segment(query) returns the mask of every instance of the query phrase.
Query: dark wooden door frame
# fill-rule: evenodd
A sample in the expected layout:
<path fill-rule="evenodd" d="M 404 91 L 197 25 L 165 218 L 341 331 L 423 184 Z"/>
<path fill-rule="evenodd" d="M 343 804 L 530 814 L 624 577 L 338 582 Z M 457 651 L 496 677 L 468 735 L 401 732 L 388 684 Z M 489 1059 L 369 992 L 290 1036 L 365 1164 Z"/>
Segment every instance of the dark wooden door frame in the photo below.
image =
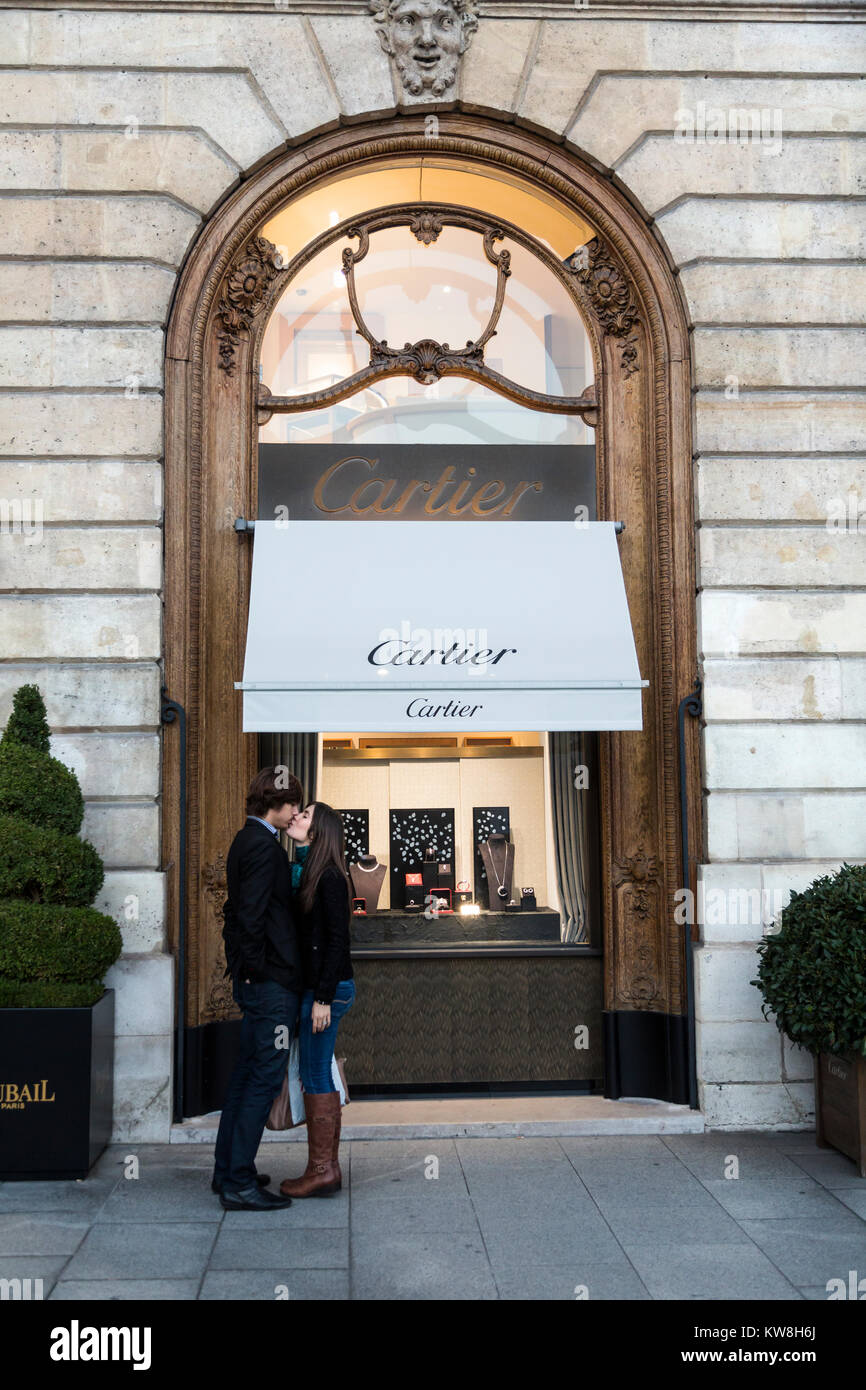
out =
<path fill-rule="evenodd" d="M 626 521 L 620 552 L 642 677 L 646 678 L 643 731 L 599 735 L 607 1095 L 637 1094 L 687 1101 L 685 943 L 674 917 L 675 892 L 693 880 L 683 871 L 679 815 L 677 704 L 692 688 L 697 668 L 691 424 L 691 372 L 687 315 L 665 251 L 639 211 L 611 181 L 568 150 L 503 122 L 456 113 L 440 116 L 435 153 L 515 176 L 574 210 L 597 231 L 587 252 L 563 271 L 593 340 L 598 398 L 598 516 Z M 402 116 L 353 125 L 285 152 L 234 190 L 203 228 L 181 272 L 169 320 L 166 355 L 164 684 L 188 716 L 186 1023 L 191 1029 L 228 1016 L 233 1002 L 222 978 L 221 927 L 225 854 L 241 817 L 240 793 L 256 768 L 256 738 L 241 731 L 241 702 L 231 686 L 243 667 L 251 552 L 232 529 L 235 517 L 256 515 L 258 346 L 281 269 L 259 238 L 263 224 L 291 199 L 342 170 L 361 171 L 398 156 L 430 156 L 423 116 Z M 163 862 L 168 872 L 169 940 L 179 916 L 179 767 L 177 741 L 168 736 L 163 749 Z M 684 776 L 689 792 L 689 843 L 697 860 L 702 856 L 698 730 L 690 720 Z"/>

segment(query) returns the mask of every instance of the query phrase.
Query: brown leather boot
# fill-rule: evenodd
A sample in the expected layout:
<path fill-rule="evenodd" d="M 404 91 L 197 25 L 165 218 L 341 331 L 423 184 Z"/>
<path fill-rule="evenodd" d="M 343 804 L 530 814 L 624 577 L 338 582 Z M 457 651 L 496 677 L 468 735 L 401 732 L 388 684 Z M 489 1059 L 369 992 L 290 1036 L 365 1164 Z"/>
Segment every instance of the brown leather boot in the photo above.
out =
<path fill-rule="evenodd" d="M 340 1097 L 338 1092 L 304 1094 L 304 1100 L 308 1134 L 308 1163 L 304 1173 L 299 1179 L 285 1179 L 280 1186 L 280 1191 L 285 1195 L 295 1198 L 332 1195 L 341 1189 L 341 1176 L 338 1165 L 332 1157 L 334 1133 L 340 1110 Z"/>

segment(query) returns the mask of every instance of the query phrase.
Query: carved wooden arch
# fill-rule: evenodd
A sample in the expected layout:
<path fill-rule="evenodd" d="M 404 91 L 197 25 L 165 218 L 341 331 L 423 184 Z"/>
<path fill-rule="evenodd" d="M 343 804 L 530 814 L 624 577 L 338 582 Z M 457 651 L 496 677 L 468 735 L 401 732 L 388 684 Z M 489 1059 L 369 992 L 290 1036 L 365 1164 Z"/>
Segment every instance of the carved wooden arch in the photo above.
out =
<path fill-rule="evenodd" d="M 600 734 L 605 1009 L 681 1015 L 685 1009 L 683 929 L 674 922 L 674 893 L 685 881 L 680 849 L 676 716 L 679 699 L 691 691 L 696 670 L 694 531 L 691 459 L 690 374 L 686 314 L 663 250 L 625 195 L 568 150 L 503 122 L 455 113 L 440 115 L 435 152 L 514 174 L 575 209 L 598 233 L 572 267 L 584 294 L 595 355 L 598 397 L 598 516 L 626 521 L 620 551 L 642 676 L 651 682 L 644 696 L 644 731 Z M 395 156 L 432 153 L 422 114 L 359 123 L 283 153 L 229 196 L 203 229 L 181 273 L 168 327 L 166 371 L 166 552 L 165 679 L 171 698 L 185 705 L 188 717 L 188 1025 L 224 1016 L 228 998 L 221 980 L 220 917 L 224 855 L 242 814 L 241 796 L 256 765 L 256 739 L 241 732 L 241 703 L 231 684 L 242 672 L 251 551 L 233 531 L 233 518 L 255 512 L 258 381 L 254 320 L 280 267 L 270 263 L 259 230 L 273 213 L 294 196 L 351 165 L 353 174 Z M 168 736 L 164 748 L 163 854 L 168 876 L 170 933 L 178 920 L 178 741 Z M 691 845 L 701 855 L 698 739 L 695 728 L 686 731 Z M 227 333 L 235 346 L 236 370 L 229 374 L 219 364 Z"/>

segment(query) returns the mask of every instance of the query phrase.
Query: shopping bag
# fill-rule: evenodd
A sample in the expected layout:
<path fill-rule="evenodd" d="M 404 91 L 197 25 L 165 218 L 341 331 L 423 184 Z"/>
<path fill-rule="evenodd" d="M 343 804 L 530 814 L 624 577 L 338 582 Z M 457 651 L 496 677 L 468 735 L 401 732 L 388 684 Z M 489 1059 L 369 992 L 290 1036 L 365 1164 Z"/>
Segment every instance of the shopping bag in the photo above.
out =
<path fill-rule="evenodd" d="M 283 1131 L 306 1123 L 306 1117 L 300 1078 L 299 1057 L 299 1037 L 297 1033 L 291 1039 L 287 1067 L 280 1092 L 273 1102 L 265 1127 L 275 1131 Z"/>
<path fill-rule="evenodd" d="M 340 1094 L 341 1100 L 341 1106 L 347 1105 L 350 1100 L 345 1071 L 345 1057 L 337 1058 L 332 1055 L 331 1072 L 332 1084 Z"/>

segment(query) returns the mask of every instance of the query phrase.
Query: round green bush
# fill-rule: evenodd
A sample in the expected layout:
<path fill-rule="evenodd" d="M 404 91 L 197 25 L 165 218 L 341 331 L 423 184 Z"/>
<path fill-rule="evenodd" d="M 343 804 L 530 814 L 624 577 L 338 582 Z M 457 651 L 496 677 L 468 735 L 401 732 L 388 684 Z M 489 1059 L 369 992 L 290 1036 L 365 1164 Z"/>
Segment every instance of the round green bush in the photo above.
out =
<path fill-rule="evenodd" d="M 91 984 L 101 978 L 122 952 L 122 940 L 120 929 L 112 918 L 89 907 L 67 907 L 16 900 L 0 902 L 0 979 L 17 984 L 30 982 Z"/>
<path fill-rule="evenodd" d="M 55 830 L 37 827 L 14 816 L 0 816 L 0 898 L 15 898 L 85 907 L 92 903 L 104 882 L 104 871 L 101 859 L 93 846 L 73 835 L 64 835 Z"/>
<path fill-rule="evenodd" d="M 758 946 L 760 961 L 757 979 L 751 981 L 762 991 L 764 1017 L 774 1016 L 778 1028 L 793 1042 L 813 1054 L 824 1053 L 842 1055 L 853 1051 L 866 1056 L 866 865 L 853 866 L 845 863 L 835 874 L 818 878 L 803 892 L 795 892 L 781 914 L 779 930 L 765 937 Z"/>
<path fill-rule="evenodd" d="M 19 816 L 35 825 L 55 829 L 67 835 L 75 835 L 80 830 L 84 811 L 83 797 L 75 774 L 57 759 L 19 743 L 8 741 L 0 743 L 0 814 L 11 814 Z"/>
<path fill-rule="evenodd" d="M 50 730 L 47 722 L 44 703 L 38 686 L 33 683 L 17 688 L 13 698 L 13 709 L 2 737 L 2 742 L 13 742 L 27 746 L 45 754 L 50 753 Z"/>

